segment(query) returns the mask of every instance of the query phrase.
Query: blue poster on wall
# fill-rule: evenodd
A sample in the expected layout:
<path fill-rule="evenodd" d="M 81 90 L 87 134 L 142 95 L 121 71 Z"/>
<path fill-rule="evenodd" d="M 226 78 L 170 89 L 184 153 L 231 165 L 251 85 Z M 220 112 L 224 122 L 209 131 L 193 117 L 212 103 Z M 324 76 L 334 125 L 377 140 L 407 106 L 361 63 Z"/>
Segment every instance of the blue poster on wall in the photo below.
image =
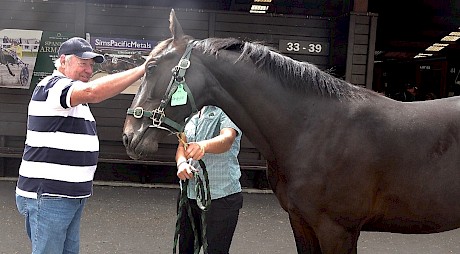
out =
<path fill-rule="evenodd" d="M 105 55 L 105 62 L 95 65 L 93 72 L 93 80 L 104 75 L 120 72 L 141 65 L 145 60 L 148 55 L 156 45 L 157 41 L 120 38 L 100 37 L 95 37 L 87 35 L 87 39 L 95 50 L 99 53 Z M 130 94 L 134 94 L 137 92 L 140 82 L 138 81 L 126 89 L 123 93 Z"/>

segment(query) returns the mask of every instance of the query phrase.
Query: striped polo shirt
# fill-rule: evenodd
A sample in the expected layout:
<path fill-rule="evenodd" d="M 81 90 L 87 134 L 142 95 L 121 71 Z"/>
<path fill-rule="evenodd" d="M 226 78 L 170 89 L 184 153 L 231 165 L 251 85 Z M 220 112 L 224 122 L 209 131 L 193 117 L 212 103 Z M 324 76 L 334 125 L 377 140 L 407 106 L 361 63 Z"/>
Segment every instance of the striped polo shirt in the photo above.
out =
<path fill-rule="evenodd" d="M 99 141 L 97 136 L 95 120 L 87 104 L 81 104 L 74 107 L 70 106 L 70 96 L 74 87 L 81 84 L 81 81 L 74 81 L 66 77 L 61 73 L 55 70 L 52 75 L 45 78 L 37 85 L 32 95 L 28 108 L 28 117 L 25 147 L 19 171 L 19 177 L 15 194 L 35 199 L 40 195 L 65 197 L 70 198 L 80 198 L 89 197 L 92 193 L 92 183 L 97 164 L 99 149 Z"/>

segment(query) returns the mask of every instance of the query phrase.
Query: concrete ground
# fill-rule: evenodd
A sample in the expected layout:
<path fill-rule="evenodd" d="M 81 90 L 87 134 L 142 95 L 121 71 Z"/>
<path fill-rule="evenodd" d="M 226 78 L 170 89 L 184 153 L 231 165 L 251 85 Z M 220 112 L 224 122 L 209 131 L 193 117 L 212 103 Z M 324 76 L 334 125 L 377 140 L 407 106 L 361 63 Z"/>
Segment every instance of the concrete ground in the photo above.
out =
<path fill-rule="evenodd" d="M 175 207 L 178 190 L 170 185 L 161 186 L 149 185 L 115 186 L 112 182 L 109 186 L 104 184 L 95 186 L 93 195 L 89 200 L 85 209 L 81 229 L 81 254 L 109 254 L 121 253 L 125 254 L 172 253 L 172 244 L 176 217 L 175 212 Z M 244 206 L 240 213 L 240 219 L 235 234 L 230 253 L 243 254 L 271 253 L 290 254 L 296 253 L 294 239 L 290 228 L 287 214 L 282 210 L 273 194 L 269 193 L 244 193 Z M 365 254 L 392 254 L 396 253 L 407 254 L 437 254 L 460 253 L 460 229 L 447 232 L 427 235 L 407 235 L 384 233 L 374 233 L 362 232 L 358 245 L 358 253 Z M 30 244 L 25 232 L 23 219 L 17 212 L 14 199 L 14 192 L 15 184 L 14 179 L 8 179 L 2 178 L 0 184 L 0 254 L 30 253 Z"/>

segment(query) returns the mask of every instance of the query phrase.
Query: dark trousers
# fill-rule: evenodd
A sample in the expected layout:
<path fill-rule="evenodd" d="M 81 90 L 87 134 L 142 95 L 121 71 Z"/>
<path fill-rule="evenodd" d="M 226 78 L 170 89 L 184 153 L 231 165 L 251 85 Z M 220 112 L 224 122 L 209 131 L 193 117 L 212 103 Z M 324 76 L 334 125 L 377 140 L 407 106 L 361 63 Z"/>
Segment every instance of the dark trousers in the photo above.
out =
<path fill-rule="evenodd" d="M 242 193 L 237 193 L 218 199 L 212 200 L 210 207 L 206 212 L 203 212 L 197 205 L 195 200 L 189 198 L 189 203 L 192 209 L 193 218 L 198 235 L 200 247 L 202 246 L 201 235 L 202 230 L 201 225 L 201 214 L 206 213 L 206 235 L 208 246 L 208 254 L 228 254 L 235 229 L 238 221 L 239 211 L 242 207 L 243 201 L 243 197 Z M 186 210 L 185 210 L 181 219 L 179 234 L 179 253 L 184 254 L 194 254 L 194 233 Z"/>

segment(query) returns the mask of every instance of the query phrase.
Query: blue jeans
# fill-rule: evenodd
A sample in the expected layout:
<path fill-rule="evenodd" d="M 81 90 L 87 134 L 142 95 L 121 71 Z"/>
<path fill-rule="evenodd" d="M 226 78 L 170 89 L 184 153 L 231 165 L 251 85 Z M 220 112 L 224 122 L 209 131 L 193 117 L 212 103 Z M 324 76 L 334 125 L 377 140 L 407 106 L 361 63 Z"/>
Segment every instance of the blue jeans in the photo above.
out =
<path fill-rule="evenodd" d="M 36 199 L 26 198 L 16 194 L 16 202 L 19 213 L 25 216 L 25 227 L 32 244 L 32 254 L 75 254 L 79 253 L 80 237 L 80 221 L 86 198 L 82 198 L 75 199 L 58 197 L 40 196 Z"/>

